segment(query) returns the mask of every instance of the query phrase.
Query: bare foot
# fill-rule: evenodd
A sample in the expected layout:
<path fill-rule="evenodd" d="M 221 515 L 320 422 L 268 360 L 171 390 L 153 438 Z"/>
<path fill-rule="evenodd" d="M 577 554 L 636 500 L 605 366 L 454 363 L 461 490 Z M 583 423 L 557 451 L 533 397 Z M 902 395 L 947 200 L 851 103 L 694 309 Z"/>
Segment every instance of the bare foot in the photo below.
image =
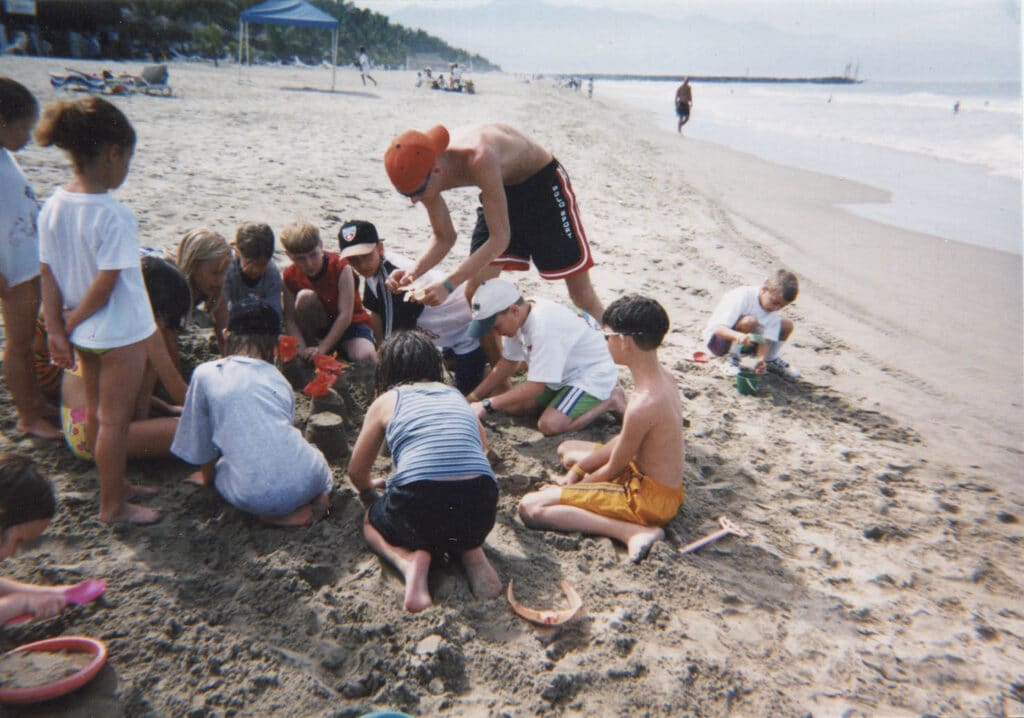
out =
<path fill-rule="evenodd" d="M 260 516 L 261 520 L 271 525 L 282 527 L 309 527 L 314 521 L 312 506 L 311 504 L 307 504 L 292 512 L 283 516 L 276 517 L 264 516 Z"/>
<path fill-rule="evenodd" d="M 621 418 L 623 416 L 626 406 L 626 396 L 624 391 L 621 386 L 616 386 L 613 391 L 609 399 L 610 403 L 608 407 L 608 411 Z"/>
<path fill-rule="evenodd" d="M 503 586 L 500 578 L 483 551 L 481 547 L 462 553 L 462 562 L 475 597 L 482 599 L 492 599 L 501 595 Z"/>
<path fill-rule="evenodd" d="M 155 497 L 159 492 L 158 487 L 152 487 L 136 484 L 126 483 L 125 494 L 126 499 L 145 499 Z"/>
<path fill-rule="evenodd" d="M 410 613 L 417 613 L 431 606 L 432 600 L 427 585 L 427 579 L 431 558 L 430 554 L 425 551 L 416 551 L 403 570 L 406 584 L 403 608 Z"/>
<path fill-rule="evenodd" d="M 17 432 L 48 440 L 57 440 L 63 438 L 63 431 L 43 418 L 39 418 L 34 420 L 26 422 L 19 421 L 15 428 Z"/>
<path fill-rule="evenodd" d="M 155 509 L 126 502 L 122 506 L 120 510 L 111 514 L 106 514 L 101 511 L 99 516 L 100 520 L 109 523 L 125 523 L 139 525 L 147 525 L 156 523 L 160 521 L 162 517 L 160 512 Z"/>
<path fill-rule="evenodd" d="M 202 470 L 199 470 L 187 476 L 184 480 L 185 482 L 193 484 L 197 486 L 206 486 L 206 482 L 203 476 Z"/>
<path fill-rule="evenodd" d="M 275 517 L 261 516 L 261 520 L 269 524 L 281 527 L 308 527 L 325 516 L 329 509 L 329 495 L 323 493 L 309 503 L 284 516 Z"/>
<path fill-rule="evenodd" d="M 630 537 L 627 543 L 628 552 L 630 561 L 634 563 L 638 563 L 646 558 L 653 544 L 664 539 L 664 531 L 660 528 L 641 528 Z"/>
<path fill-rule="evenodd" d="M 312 518 L 313 522 L 319 521 L 325 517 L 330 513 L 330 496 L 326 493 L 322 493 L 314 499 L 311 503 Z"/>

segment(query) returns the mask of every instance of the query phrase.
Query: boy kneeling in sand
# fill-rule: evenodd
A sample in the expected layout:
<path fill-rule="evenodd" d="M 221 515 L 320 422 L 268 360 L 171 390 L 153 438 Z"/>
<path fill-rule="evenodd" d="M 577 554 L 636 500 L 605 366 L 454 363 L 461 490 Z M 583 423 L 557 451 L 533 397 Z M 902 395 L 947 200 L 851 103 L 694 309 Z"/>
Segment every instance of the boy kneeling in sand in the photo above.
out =
<path fill-rule="evenodd" d="M 471 307 L 472 319 L 466 334 L 477 338 L 492 332 L 504 337 L 501 357 L 481 383 L 467 395 L 479 419 L 497 412 L 521 415 L 539 413 L 537 428 L 547 436 L 583 429 L 607 410 L 621 415 L 625 395 L 617 384 L 618 372 L 601 333 L 599 323 L 587 313 L 541 298 L 526 300 L 511 282 L 498 278 L 485 281 L 473 296 Z M 507 391 L 502 391 L 523 361 L 528 367 L 527 380 Z"/>
<path fill-rule="evenodd" d="M 669 327 L 668 315 L 657 301 L 633 294 L 619 299 L 608 306 L 603 317 L 607 344 L 615 363 L 629 367 L 635 386 L 625 409 L 621 432 L 603 445 L 575 440 L 563 442 L 558 449 L 560 461 L 569 471 L 557 481 L 562 486 L 546 486 L 523 497 L 518 511 L 525 524 L 532 528 L 578 531 L 612 537 L 627 545 L 631 562 L 643 560 L 653 544 L 665 536 L 661 527 L 675 516 L 684 498 L 682 478 L 684 460 L 681 407 L 675 380 L 659 363 L 657 351 Z"/>
<path fill-rule="evenodd" d="M 171 450 L 180 459 L 202 467 L 185 480 L 200 485 L 213 485 L 223 498 L 239 510 L 256 515 L 266 522 L 277 526 L 307 526 L 326 514 L 333 485 L 332 472 L 320 451 L 305 440 L 294 424 L 294 394 L 288 382 L 273 364 L 281 322 L 271 304 L 257 300 L 246 300 L 231 306 L 225 341 L 228 356 L 200 364 L 193 373 Z"/>

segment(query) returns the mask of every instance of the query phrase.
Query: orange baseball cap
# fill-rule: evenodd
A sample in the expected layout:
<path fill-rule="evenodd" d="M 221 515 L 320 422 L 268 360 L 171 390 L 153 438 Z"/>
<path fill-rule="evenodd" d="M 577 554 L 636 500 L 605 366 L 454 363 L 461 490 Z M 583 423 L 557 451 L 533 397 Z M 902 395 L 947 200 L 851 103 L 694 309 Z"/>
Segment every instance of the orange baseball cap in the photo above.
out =
<path fill-rule="evenodd" d="M 385 153 L 384 163 L 388 176 L 398 191 L 404 194 L 410 194 L 423 185 L 438 156 L 447 149 L 449 142 L 449 133 L 443 125 L 436 125 L 425 133 L 417 130 L 407 130 L 393 140 Z"/>

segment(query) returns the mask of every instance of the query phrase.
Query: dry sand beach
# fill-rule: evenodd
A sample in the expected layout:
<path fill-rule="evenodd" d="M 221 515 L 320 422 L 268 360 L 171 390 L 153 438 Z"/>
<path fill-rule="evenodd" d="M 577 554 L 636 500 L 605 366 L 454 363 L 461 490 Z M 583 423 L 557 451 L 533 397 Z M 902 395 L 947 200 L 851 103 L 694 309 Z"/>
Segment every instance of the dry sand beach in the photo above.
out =
<path fill-rule="evenodd" d="M 54 479 L 61 497 L 57 516 L 41 543 L 3 565 L 4 575 L 50 583 L 104 576 L 111 586 L 101 600 L 52 620 L 2 630 L 0 649 L 59 634 L 87 634 L 107 641 L 111 659 L 97 681 L 72 697 L 9 715 L 138 716 L 353 716 L 388 707 L 423 716 L 1024 716 L 1024 506 L 1022 500 L 1021 258 L 894 229 L 849 215 L 834 204 L 886 199 L 872 188 L 775 166 L 720 148 L 637 125 L 626 111 L 601 99 L 501 76 L 476 76 L 477 96 L 416 90 L 412 73 L 379 73 L 380 86 L 367 92 L 352 69 L 339 71 L 338 92 L 329 94 L 330 70 L 173 65 L 174 98 L 117 97 L 140 136 L 131 172 L 118 196 L 137 214 L 142 244 L 170 248 L 185 231 L 204 223 L 230 236 L 242 220 L 266 221 L 276 229 L 301 216 L 318 223 L 331 249 L 341 220 L 373 220 L 390 247 L 414 256 L 429 236 L 425 213 L 393 192 L 381 164 L 387 140 L 405 128 L 504 121 L 523 129 L 553 150 L 571 174 L 596 259 L 594 282 L 605 303 L 625 292 L 647 293 L 665 304 L 674 323 L 662 355 L 685 400 L 687 454 L 685 506 L 645 562 L 633 566 L 610 540 L 527 530 L 514 513 L 518 499 L 556 472 L 555 439 L 543 438 L 528 422 L 502 417 L 486 423 L 492 446 L 501 457 L 499 516 L 485 548 L 505 582 L 514 577 L 517 597 L 536 606 L 554 601 L 565 578 L 584 599 L 581 616 L 560 628 L 540 629 L 513 615 L 505 599 L 474 601 L 458 565 L 437 568 L 430 579 L 436 606 L 413 617 L 401 611 L 401 578 L 368 551 L 360 532 L 362 508 L 338 464 L 332 514 L 308 530 L 269 529 L 183 481 L 191 467 L 171 461 L 130 464 L 130 477 L 157 487 L 164 521 L 152 528 L 109 527 L 97 522 L 97 472 L 62 447 L 15 437 L 13 409 L 4 389 L 1 448 L 31 453 Z M 717 366 L 691 363 L 705 319 L 724 290 L 759 280 L 781 263 L 798 272 L 802 286 L 788 359 L 804 371 L 798 383 L 769 377 L 759 397 L 740 396 Z M 67 162 L 57 150 L 28 147 L 17 158 L 42 198 L 67 177 Z M 0 68 L 49 101 L 47 73 L 61 62 L 3 58 Z M 467 253 L 477 194 L 466 190 L 448 193 L 460 239 L 448 265 Z M 713 530 L 724 513 L 751 532 L 682 557 L 675 548 Z M 545 283 L 532 273 L 512 276 L 527 294 L 565 300 L 563 285 Z M 618 429 L 610 416 L 579 435 L 597 440 Z"/>

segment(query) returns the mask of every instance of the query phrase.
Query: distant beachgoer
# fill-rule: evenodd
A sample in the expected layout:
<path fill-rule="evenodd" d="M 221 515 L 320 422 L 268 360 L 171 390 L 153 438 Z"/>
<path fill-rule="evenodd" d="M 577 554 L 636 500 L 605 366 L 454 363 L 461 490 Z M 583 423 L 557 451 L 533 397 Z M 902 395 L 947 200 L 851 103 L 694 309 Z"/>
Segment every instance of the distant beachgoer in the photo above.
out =
<path fill-rule="evenodd" d="M 45 531 L 57 508 L 51 482 L 41 474 L 30 458 L 14 454 L 0 454 L 0 561 L 15 556 L 22 544 L 33 541 Z M 27 615 L 34 619 L 45 619 L 58 615 L 66 605 L 65 592 L 71 586 L 65 585 L 44 586 L 20 582 L 12 579 L 0 578 L 0 626 L 16 617 Z"/>
<path fill-rule="evenodd" d="M 444 258 L 453 248 L 457 236 L 443 192 L 458 187 L 479 187 L 481 204 L 472 236 L 471 253 L 444 281 L 427 284 L 422 301 L 428 305 L 439 305 L 460 283 L 469 282 L 466 293 L 470 298 L 478 283 L 498 275 L 503 270 L 527 270 L 532 259 L 542 278 L 552 281 L 564 280 L 573 303 L 599 320 L 603 310 L 588 273 L 594 262 L 580 218 L 577 201 L 565 169 L 550 152 L 522 132 L 505 124 L 490 124 L 460 129 L 450 141 L 447 128 L 439 125 L 425 133 L 410 129 L 393 140 L 383 160 L 390 179 L 400 193 L 426 208 L 433 233 L 431 243 L 409 271 L 398 270 L 390 276 L 391 290 L 415 281 Z"/>
<path fill-rule="evenodd" d="M 958 100 L 954 103 L 953 109 L 954 113 L 959 113 L 961 105 L 960 101 Z"/>
<path fill-rule="evenodd" d="M 39 116 L 38 102 L 27 88 L 9 77 L 0 77 L 0 205 L 0 294 L 5 340 L 3 359 L 3 374 L 19 418 L 14 431 L 50 439 L 60 438 L 60 429 L 42 417 L 45 403 L 33 369 L 33 342 L 41 301 L 41 289 L 37 224 L 39 205 L 34 193 L 13 155 L 27 144 Z"/>
<path fill-rule="evenodd" d="M 90 97 L 70 102 L 55 102 L 48 106 L 35 133 L 36 145 L 61 147 L 71 156 L 73 178 L 46 201 L 39 217 L 40 253 L 44 311 L 51 361 L 65 369 L 72 367 L 77 354 L 87 388 L 87 426 L 100 480 L 100 521 L 151 524 L 160 519 L 160 511 L 129 502 L 146 491 L 129 483 L 126 476 L 127 433 L 144 376 L 146 360 L 146 340 L 157 330 L 142 277 L 135 215 L 109 193 L 124 184 L 135 148 L 136 134 L 128 119 L 117 107 L 102 98 Z"/>
<path fill-rule="evenodd" d="M 365 503 L 370 504 L 363 521 L 363 534 L 373 550 L 401 572 L 405 580 L 404 610 L 421 612 L 432 604 L 427 582 L 432 555 L 459 555 L 475 596 L 487 600 L 501 594 L 502 582 L 484 553 L 483 544 L 494 525 L 499 491 L 496 478 L 487 458 L 484 430 L 460 393 L 444 383 L 441 354 L 426 335 L 414 331 L 398 332 L 382 344 L 376 374 L 377 397 L 368 409 L 348 467 L 349 477 Z M 385 440 L 391 452 L 394 473 L 386 479 L 372 477 L 373 465 Z M 384 495 L 377 499 L 378 488 L 384 488 Z"/>
<path fill-rule="evenodd" d="M 468 332 L 471 337 L 480 337 L 492 331 L 504 338 L 502 355 L 482 382 L 468 396 L 479 418 L 497 412 L 519 415 L 538 415 L 537 428 L 547 436 L 583 429 L 607 410 L 621 415 L 625 396 L 617 383 L 618 374 L 597 322 L 584 312 L 544 299 L 525 300 L 513 284 L 499 278 L 489 280 L 480 286 L 472 301 L 472 319 Z M 527 364 L 527 380 L 506 391 L 503 390 L 523 361 Z"/>
<path fill-rule="evenodd" d="M 573 531 L 608 536 L 627 545 L 632 562 L 643 560 L 654 543 L 664 538 L 662 526 L 675 517 L 685 496 L 682 481 L 684 459 L 681 404 L 675 379 L 659 362 L 657 351 L 670 325 L 665 309 L 653 299 L 632 295 L 615 300 L 605 311 L 605 339 L 615 363 L 629 367 L 635 387 L 625 408 L 621 432 L 603 444 L 576 440 L 564 441 L 558 448 L 559 459 L 568 472 L 555 482 L 561 486 L 546 486 L 521 498 L 519 513 L 527 527 Z"/>
<path fill-rule="evenodd" d="M 186 480 L 199 485 L 213 485 L 219 494 L 234 507 L 278 526 L 307 526 L 327 513 L 333 482 L 331 471 L 321 451 L 307 442 L 294 424 L 295 395 L 289 383 L 273 364 L 280 328 L 280 319 L 269 303 L 248 299 L 233 306 L 229 316 L 226 343 L 227 356 L 201 364 L 193 374 L 171 451 L 183 460 L 201 468 Z"/>
<path fill-rule="evenodd" d="M 376 86 L 378 84 L 374 78 L 369 74 L 370 61 L 365 48 L 361 46 L 359 49 L 358 60 L 357 59 L 361 74 L 362 83 L 365 87 L 367 78 Z"/>
<path fill-rule="evenodd" d="M 692 90 L 689 83 L 689 77 L 685 77 L 683 83 L 678 87 L 675 100 L 676 113 L 678 117 L 678 123 L 677 132 L 681 133 L 681 129 L 689 120 L 693 101 L 692 96 Z"/>
<path fill-rule="evenodd" d="M 763 374 L 767 369 L 791 379 L 799 378 L 801 372 L 778 356 L 794 328 L 794 322 L 781 316 L 781 310 L 796 299 L 799 289 L 797 277 L 787 270 L 781 269 L 765 280 L 761 286 L 752 285 L 739 287 L 725 294 L 710 317 L 704 330 L 704 339 L 709 350 L 716 356 L 728 356 L 727 375 L 739 374 L 741 354 L 757 354 L 756 373 Z"/>
<path fill-rule="evenodd" d="M 587 83 L 587 89 L 588 99 L 592 99 L 594 87 L 594 81 L 593 77 L 589 77 Z"/>
<path fill-rule="evenodd" d="M 463 71 L 457 62 L 452 62 L 450 68 L 450 89 L 454 91 L 462 91 L 462 79 Z"/>

